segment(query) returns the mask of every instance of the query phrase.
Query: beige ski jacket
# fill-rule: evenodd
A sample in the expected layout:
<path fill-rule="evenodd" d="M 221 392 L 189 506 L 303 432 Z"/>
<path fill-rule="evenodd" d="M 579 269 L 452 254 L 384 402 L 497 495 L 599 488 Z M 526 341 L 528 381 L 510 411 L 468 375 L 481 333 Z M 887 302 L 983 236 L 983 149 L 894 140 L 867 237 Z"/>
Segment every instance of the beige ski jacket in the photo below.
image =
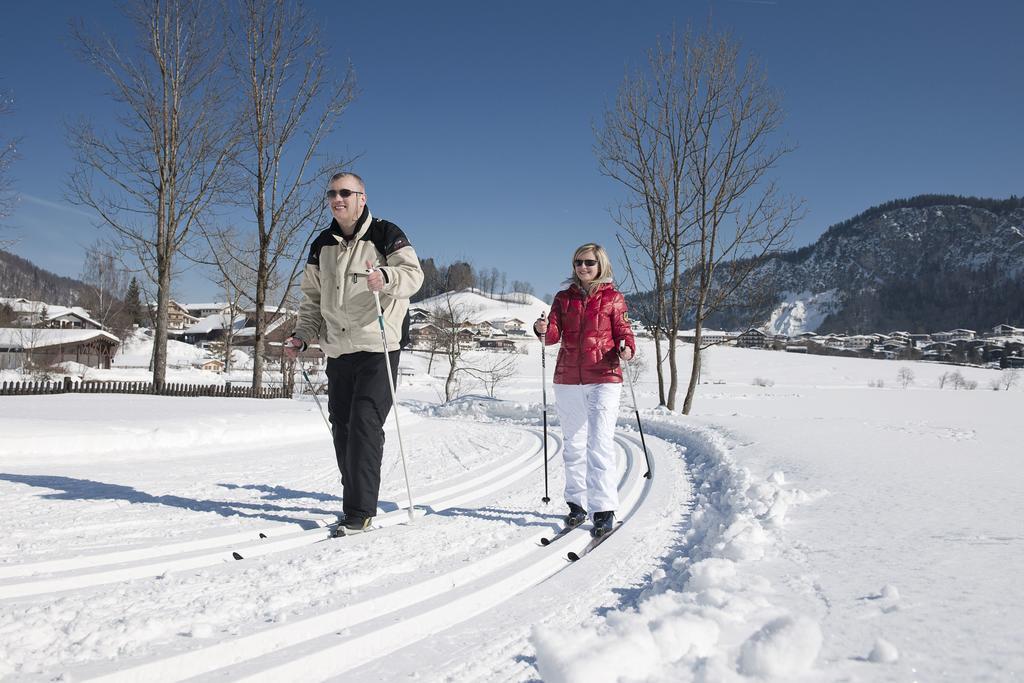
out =
<path fill-rule="evenodd" d="M 318 339 L 323 352 L 330 358 L 361 351 L 382 352 L 382 343 L 374 293 L 367 288 L 366 260 L 379 264 L 386 284 L 380 295 L 389 351 L 396 350 L 407 341 L 409 298 L 420 289 L 424 277 L 416 254 L 403 231 L 391 222 L 374 218 L 366 206 L 352 240 L 345 240 L 336 221 L 318 235 L 311 246 L 301 283 L 303 298 L 294 335 L 308 344 Z"/>

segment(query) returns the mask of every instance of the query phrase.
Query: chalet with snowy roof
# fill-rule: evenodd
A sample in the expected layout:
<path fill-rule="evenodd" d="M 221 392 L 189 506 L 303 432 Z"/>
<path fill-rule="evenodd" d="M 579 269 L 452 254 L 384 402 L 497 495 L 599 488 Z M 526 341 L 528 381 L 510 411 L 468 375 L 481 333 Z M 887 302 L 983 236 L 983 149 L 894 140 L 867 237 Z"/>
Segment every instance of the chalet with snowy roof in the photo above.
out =
<path fill-rule="evenodd" d="M 852 335 L 844 338 L 844 348 L 848 350 L 859 351 L 870 347 L 877 342 L 877 338 L 872 335 Z"/>
<path fill-rule="evenodd" d="M 505 351 L 514 352 L 517 347 L 514 340 L 507 338 L 494 338 L 490 339 L 480 339 L 478 342 L 479 349 Z"/>
<path fill-rule="evenodd" d="M 743 348 L 755 348 L 762 349 L 767 347 L 770 341 L 768 335 L 760 329 L 755 328 L 751 328 L 736 336 L 736 346 Z"/>
<path fill-rule="evenodd" d="M 428 322 L 410 323 L 409 333 L 411 345 L 428 345 L 440 336 L 441 330 L 434 324 Z"/>
<path fill-rule="evenodd" d="M 219 373 L 224 371 L 225 364 L 222 360 L 214 358 L 210 358 L 199 362 L 195 365 L 200 369 Z"/>
<path fill-rule="evenodd" d="M 962 328 L 958 328 L 950 331 L 951 341 L 956 341 L 961 340 L 968 341 L 974 339 L 976 335 L 976 331 Z"/>
<path fill-rule="evenodd" d="M 44 302 L 20 298 L 0 298 L 0 304 L 8 306 L 14 315 L 14 321 L 18 326 L 35 327 L 42 327 L 54 329 L 102 329 L 102 324 L 91 318 L 90 312 L 82 307 L 72 307 L 48 304 Z"/>
<path fill-rule="evenodd" d="M 230 312 L 231 308 L 230 304 L 223 302 L 213 302 L 211 303 L 193 303 L 185 304 L 184 306 L 190 315 L 201 319 L 211 315 L 220 314 L 226 314 Z"/>
<path fill-rule="evenodd" d="M 236 315 L 232 321 L 228 313 L 215 313 L 206 316 L 194 324 L 181 331 L 181 340 L 187 343 L 202 346 L 210 342 L 218 341 L 226 337 L 229 329 L 237 333 L 243 328 L 248 317 L 243 314 Z"/>
<path fill-rule="evenodd" d="M 497 318 L 489 321 L 490 325 L 509 334 L 513 334 L 522 335 L 526 334 L 527 322 L 515 317 L 510 318 Z"/>
<path fill-rule="evenodd" d="M 90 367 L 101 369 L 110 369 L 113 356 L 121 342 L 118 338 L 104 330 L 88 329 L 11 328 L 0 328 L 0 369 L 23 369 L 27 366 L 48 367 L 65 362 L 75 362 Z"/>
<path fill-rule="evenodd" d="M 724 331 L 709 329 L 703 329 L 701 333 L 701 345 L 710 345 L 725 344 L 732 340 L 732 336 L 728 333 Z M 682 342 L 693 344 L 695 340 L 696 330 L 692 329 L 678 332 L 678 337 Z"/>
<path fill-rule="evenodd" d="M 410 324 L 413 324 L 425 322 L 429 322 L 432 318 L 431 313 L 425 309 L 417 307 L 409 307 Z"/>
<path fill-rule="evenodd" d="M 188 327 L 200 321 L 199 318 L 190 314 L 187 308 L 183 305 L 171 299 L 168 306 L 168 331 L 176 336 Z M 151 317 L 155 319 L 157 308 L 157 302 L 149 302 L 149 310 Z"/>
<path fill-rule="evenodd" d="M 1024 337 L 1024 328 L 1015 327 L 1006 323 L 998 325 L 993 328 L 993 335 L 998 336 L 1020 336 Z"/>

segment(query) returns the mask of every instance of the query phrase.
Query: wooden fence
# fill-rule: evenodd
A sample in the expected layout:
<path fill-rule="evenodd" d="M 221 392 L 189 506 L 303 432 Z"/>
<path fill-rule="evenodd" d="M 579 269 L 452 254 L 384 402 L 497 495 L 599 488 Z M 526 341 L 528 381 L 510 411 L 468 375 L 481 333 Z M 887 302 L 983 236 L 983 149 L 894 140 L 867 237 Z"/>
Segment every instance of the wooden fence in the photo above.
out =
<path fill-rule="evenodd" d="M 167 383 L 156 389 L 152 382 L 105 381 L 76 381 L 66 377 L 61 381 L 37 381 L 3 382 L 0 386 L 0 396 L 57 394 L 68 393 L 97 393 L 142 394 L 189 397 L 237 397 L 271 399 L 278 398 L 291 398 L 291 394 L 282 387 L 264 387 L 260 392 L 256 392 L 251 385 L 233 386 L 231 382 L 224 385 L 192 385 L 180 383 Z"/>

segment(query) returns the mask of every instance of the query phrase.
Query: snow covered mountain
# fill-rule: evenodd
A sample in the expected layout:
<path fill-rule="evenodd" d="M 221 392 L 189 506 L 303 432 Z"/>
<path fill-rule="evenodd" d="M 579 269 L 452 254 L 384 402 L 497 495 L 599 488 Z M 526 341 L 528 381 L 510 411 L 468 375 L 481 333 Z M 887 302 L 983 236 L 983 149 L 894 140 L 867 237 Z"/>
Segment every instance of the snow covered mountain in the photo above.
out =
<path fill-rule="evenodd" d="M 828 229 L 814 244 L 767 258 L 752 272 L 743 289 L 735 294 L 736 306 L 719 309 L 704 322 L 707 327 L 734 331 L 758 325 L 775 334 L 796 335 L 807 331 L 861 333 L 893 331 L 931 332 L 963 328 L 982 330 L 1002 323 L 1024 325 L 1024 199 L 1013 197 L 1003 200 L 945 195 L 924 195 L 878 205 Z M 637 318 L 642 318 L 650 293 L 629 296 Z M 729 268 L 719 267 L 718 276 L 724 275 Z M 692 325 L 692 318 L 684 320 L 684 325 Z"/>
<path fill-rule="evenodd" d="M 1024 320 L 1024 200 L 1013 198 L 1005 201 L 930 195 L 885 203 L 828 229 L 816 243 L 767 261 L 761 272 L 773 282 L 777 292 L 775 308 L 764 316 L 773 332 L 782 333 L 849 331 L 867 332 L 891 329 L 930 331 L 960 327 L 983 329 L 1000 323 Z"/>

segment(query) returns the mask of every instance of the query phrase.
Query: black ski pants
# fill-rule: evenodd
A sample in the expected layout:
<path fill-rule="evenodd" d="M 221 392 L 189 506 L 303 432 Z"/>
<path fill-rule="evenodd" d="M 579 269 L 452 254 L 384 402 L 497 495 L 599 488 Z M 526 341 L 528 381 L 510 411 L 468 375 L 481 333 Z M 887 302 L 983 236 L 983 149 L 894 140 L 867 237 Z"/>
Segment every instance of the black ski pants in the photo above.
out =
<path fill-rule="evenodd" d="M 383 353 L 357 352 L 328 358 L 326 372 L 328 380 L 328 406 L 336 456 L 342 479 L 343 491 L 343 512 L 348 517 L 368 518 L 376 516 L 381 475 L 381 466 L 384 443 L 384 424 L 392 405 L 392 400 Z M 389 352 L 393 382 L 397 373 L 400 351 Z"/>

